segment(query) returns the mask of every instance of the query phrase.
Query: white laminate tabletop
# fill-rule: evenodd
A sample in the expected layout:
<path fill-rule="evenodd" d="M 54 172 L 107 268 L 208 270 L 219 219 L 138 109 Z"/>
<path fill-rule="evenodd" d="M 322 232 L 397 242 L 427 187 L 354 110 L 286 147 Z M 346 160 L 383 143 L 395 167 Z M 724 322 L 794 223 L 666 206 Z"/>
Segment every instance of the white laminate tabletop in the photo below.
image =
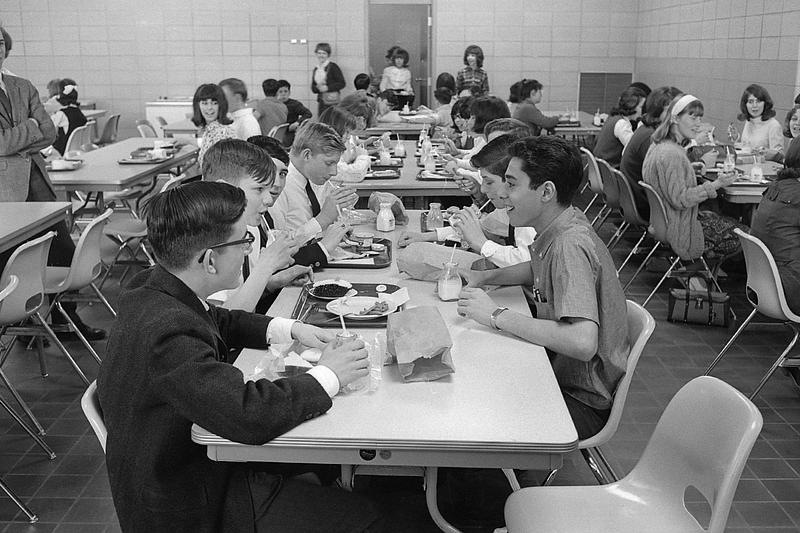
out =
<path fill-rule="evenodd" d="M 22 243 L 51 226 L 66 219 L 71 210 L 71 204 L 66 202 L 0 202 L 0 253 L 8 250 Z"/>
<path fill-rule="evenodd" d="M 167 124 L 161 128 L 165 134 L 194 134 L 198 132 L 199 128 L 189 119 L 185 119 L 180 121 L 172 123 Z"/>

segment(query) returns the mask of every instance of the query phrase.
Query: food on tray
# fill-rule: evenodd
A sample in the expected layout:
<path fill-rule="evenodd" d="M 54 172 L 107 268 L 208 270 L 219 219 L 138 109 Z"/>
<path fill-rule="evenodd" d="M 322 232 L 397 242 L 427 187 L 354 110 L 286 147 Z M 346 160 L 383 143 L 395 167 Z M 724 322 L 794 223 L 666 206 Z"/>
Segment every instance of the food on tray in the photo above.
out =
<path fill-rule="evenodd" d="M 384 301 L 377 301 L 370 307 L 359 311 L 358 315 L 381 315 L 385 313 L 389 310 L 389 303 Z"/>
<path fill-rule="evenodd" d="M 352 287 L 350 283 L 344 280 L 322 280 L 314 283 L 311 291 L 313 296 L 321 298 L 337 298 L 345 296 Z"/>

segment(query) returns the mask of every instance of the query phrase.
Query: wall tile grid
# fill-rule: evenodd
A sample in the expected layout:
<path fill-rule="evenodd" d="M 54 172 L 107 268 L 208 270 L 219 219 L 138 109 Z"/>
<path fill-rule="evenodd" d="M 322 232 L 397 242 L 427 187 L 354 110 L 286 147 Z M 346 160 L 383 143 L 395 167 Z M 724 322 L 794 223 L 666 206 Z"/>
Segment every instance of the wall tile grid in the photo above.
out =
<path fill-rule="evenodd" d="M 800 3 L 793 0 L 643 0 L 639 3 L 638 26 L 636 34 L 636 77 L 653 87 L 669 84 L 696 95 L 704 102 L 706 119 L 724 131 L 729 122 L 735 122 L 741 95 L 747 84 L 756 83 L 764 85 L 774 100 L 778 119 L 782 122 L 798 91 L 798 49 L 800 45 Z"/>

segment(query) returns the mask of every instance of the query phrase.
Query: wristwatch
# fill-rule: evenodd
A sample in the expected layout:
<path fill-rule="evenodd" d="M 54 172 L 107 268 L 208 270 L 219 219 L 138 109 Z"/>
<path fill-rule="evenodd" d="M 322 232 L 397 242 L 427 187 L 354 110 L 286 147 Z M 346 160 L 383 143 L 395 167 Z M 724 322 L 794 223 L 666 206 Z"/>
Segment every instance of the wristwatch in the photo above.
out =
<path fill-rule="evenodd" d="M 490 316 L 490 324 L 492 328 L 496 330 L 500 330 L 497 324 L 497 319 L 499 315 L 509 309 L 506 307 L 499 307 L 493 311 Z"/>

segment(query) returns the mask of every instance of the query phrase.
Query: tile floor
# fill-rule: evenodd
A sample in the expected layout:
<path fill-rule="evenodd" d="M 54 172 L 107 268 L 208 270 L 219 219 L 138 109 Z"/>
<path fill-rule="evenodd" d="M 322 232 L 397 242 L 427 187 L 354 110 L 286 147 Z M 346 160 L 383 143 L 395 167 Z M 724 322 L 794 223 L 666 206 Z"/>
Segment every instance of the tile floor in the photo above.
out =
<path fill-rule="evenodd" d="M 3 367 L 47 430 L 46 440 L 58 456 L 51 462 L 4 412 L 0 413 L 0 475 L 40 517 L 38 524 L 29 524 L 10 499 L 0 496 L 0 532 L 113 532 L 119 530 L 106 476 L 102 452 L 82 413 L 79 400 L 84 387 L 68 366 L 49 349 L 50 376 L 45 380 L 39 376 L 36 355 L 16 347 Z M 764 426 L 739 485 L 726 530 L 732 533 L 800 531 L 800 392 L 786 376 L 778 372 L 756 400 L 764 418 Z M 662 291 L 648 307 L 659 324 L 637 367 L 621 424 L 615 438 L 603 449 L 620 473 L 625 473 L 634 465 L 667 402 L 684 383 L 701 374 L 734 330 L 671 324 L 666 321 L 666 291 Z M 749 329 L 714 373 L 748 394 L 788 341 L 789 331 L 779 325 Z M 379 494 L 379 505 L 396 517 L 405 517 L 404 526 L 394 525 L 393 531 L 438 532 L 427 515 L 420 483 L 413 479 L 381 487 L 380 481 L 363 483 Z M 564 468 L 555 481 L 559 484 L 586 484 L 595 482 L 579 453 L 566 456 Z M 737 314 L 743 318 L 750 309 L 742 294 L 744 276 L 733 273 L 722 284 L 731 291 Z M 659 274 L 643 273 L 628 295 L 641 302 Z M 80 311 L 89 324 L 111 327 L 109 315 L 97 305 Z M 68 344 L 91 380 L 96 374 L 96 365 L 77 343 Z M 689 506 L 701 520 L 708 515 L 707 505 L 690 501 Z M 107 291 L 113 303 L 117 290 L 113 281 Z M 464 531 L 492 531 L 486 526 L 469 528 Z M 627 267 L 622 281 L 634 271 Z"/>

